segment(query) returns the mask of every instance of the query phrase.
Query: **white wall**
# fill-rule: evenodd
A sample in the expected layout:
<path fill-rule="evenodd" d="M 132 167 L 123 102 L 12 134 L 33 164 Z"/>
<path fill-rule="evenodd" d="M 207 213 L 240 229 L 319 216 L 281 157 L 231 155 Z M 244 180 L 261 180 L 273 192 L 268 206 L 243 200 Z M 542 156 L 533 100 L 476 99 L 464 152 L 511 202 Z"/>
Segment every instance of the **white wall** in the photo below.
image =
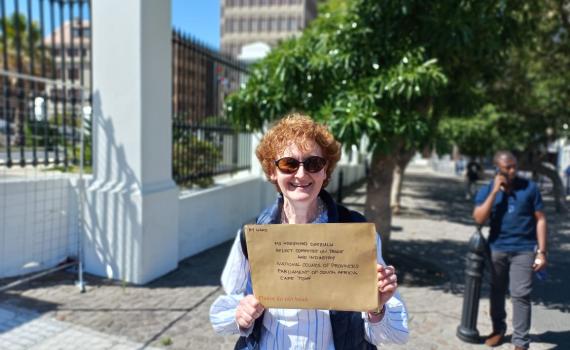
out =
<path fill-rule="evenodd" d="M 241 179 L 231 180 L 223 184 L 217 185 L 212 188 L 193 192 L 181 193 L 179 205 L 179 261 L 233 238 L 240 226 L 251 221 L 266 207 L 273 203 L 276 197 L 274 186 L 258 176 L 247 176 Z"/>
<path fill-rule="evenodd" d="M 451 160 L 450 155 L 444 155 L 439 157 L 434 153 L 430 159 L 429 158 L 429 163 L 433 170 L 437 172 L 446 174 L 451 175 L 456 175 L 456 165 L 455 161 Z"/>
<path fill-rule="evenodd" d="M 55 266 L 65 258 L 77 254 L 77 243 L 79 228 L 77 175 L 56 175 L 49 177 L 39 177 L 35 179 L 5 180 L 0 183 L 0 278 L 25 274 Z M 222 182 L 211 188 L 191 192 L 185 191 L 180 192 L 177 216 L 178 240 L 175 244 L 178 248 L 176 260 L 179 261 L 234 238 L 237 229 L 245 223 L 250 222 L 265 208 L 273 203 L 277 196 L 275 188 L 262 176 L 249 173 Z M 119 230 L 112 216 L 130 216 L 121 211 L 122 202 L 133 198 L 127 193 L 117 192 L 115 200 L 109 200 L 107 190 L 101 199 L 92 188 L 88 193 L 88 201 L 95 201 L 98 205 L 87 205 L 87 210 L 98 208 L 106 214 L 110 221 L 99 228 L 109 233 L 104 237 L 112 237 L 114 245 L 104 241 L 103 237 L 85 240 L 86 251 L 99 255 L 99 259 L 106 260 L 109 264 L 107 273 L 116 278 L 112 272 L 122 267 L 128 270 L 137 270 L 141 268 L 135 260 L 128 259 L 130 247 L 138 242 L 128 242 L 122 237 L 116 235 Z M 337 189 L 339 172 L 343 170 L 343 184 L 347 186 L 363 178 L 366 172 L 363 165 L 345 163 L 337 166 L 327 190 L 332 193 Z M 91 253 L 87 253 L 86 259 L 92 259 Z"/>
<path fill-rule="evenodd" d="M 559 165 L 558 170 L 563 180 L 566 181 L 566 178 L 565 171 L 568 166 L 570 166 L 570 141 L 569 139 L 568 144 L 565 142 L 560 141 L 560 146 L 558 150 L 559 154 L 558 165 Z"/>
<path fill-rule="evenodd" d="M 40 175 L 32 178 L 3 179 L 0 183 L 0 278 L 15 276 L 34 272 L 55 266 L 67 257 L 76 255 L 77 250 L 78 224 L 78 210 L 77 195 L 71 184 L 76 182 L 74 176 L 57 174 L 44 176 Z"/>

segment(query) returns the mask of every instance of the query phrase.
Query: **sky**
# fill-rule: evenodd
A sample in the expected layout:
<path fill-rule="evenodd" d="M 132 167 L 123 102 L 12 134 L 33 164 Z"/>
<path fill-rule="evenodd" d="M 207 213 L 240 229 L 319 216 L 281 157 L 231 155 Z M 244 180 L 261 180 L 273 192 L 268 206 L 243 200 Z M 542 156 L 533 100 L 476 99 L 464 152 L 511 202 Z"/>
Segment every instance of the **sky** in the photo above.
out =
<path fill-rule="evenodd" d="M 172 0 L 172 26 L 198 39 L 212 48 L 219 49 L 220 37 L 220 0 Z M 13 13 L 15 1 L 18 1 L 19 10 L 27 15 L 28 11 L 27 6 L 27 1 L 23 0 L 5 0 L 6 12 L 9 14 Z M 39 14 L 39 10 L 38 1 L 32 1 L 32 18 L 38 18 Z M 50 24 L 46 22 L 46 32 L 50 30 Z M 65 18 L 69 14 L 65 11 Z M 47 11 L 47 4 L 46 6 L 44 11 Z M 44 0 L 44 5 L 48 2 Z"/>
<path fill-rule="evenodd" d="M 219 49 L 220 43 L 220 0 L 172 0 L 172 23 L 175 28 L 180 29 L 185 33 L 191 35 L 215 49 Z"/>

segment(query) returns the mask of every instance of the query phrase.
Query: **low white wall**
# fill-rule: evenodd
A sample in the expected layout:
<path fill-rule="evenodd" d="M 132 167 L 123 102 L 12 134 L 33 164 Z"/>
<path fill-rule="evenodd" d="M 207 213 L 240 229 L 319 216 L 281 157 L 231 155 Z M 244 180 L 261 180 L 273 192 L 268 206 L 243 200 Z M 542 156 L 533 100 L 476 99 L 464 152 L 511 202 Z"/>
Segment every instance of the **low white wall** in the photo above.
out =
<path fill-rule="evenodd" d="M 211 188 L 194 192 L 183 192 L 180 197 L 178 221 L 179 219 L 179 260 L 191 256 L 228 240 L 234 237 L 239 227 L 255 218 L 261 211 L 275 200 L 276 192 L 273 186 L 261 177 L 252 175 L 229 181 Z"/>
<path fill-rule="evenodd" d="M 455 161 L 451 160 L 450 155 L 443 155 L 442 157 L 434 156 L 430 157 L 429 163 L 432 169 L 437 172 L 446 174 L 451 175 L 456 175 L 456 165 Z"/>
<path fill-rule="evenodd" d="M 22 275 L 55 266 L 64 259 L 77 253 L 77 242 L 79 230 L 77 176 L 71 175 L 57 175 L 57 177 L 46 178 L 5 180 L 0 183 L 0 278 Z M 263 176 L 250 174 L 223 181 L 225 182 L 208 189 L 191 192 L 182 192 L 179 197 L 178 224 L 178 261 L 234 238 L 238 228 L 245 223 L 252 221 L 265 208 L 273 203 L 277 196 L 275 188 Z M 337 189 L 340 170 L 343 172 L 343 185 L 347 186 L 365 177 L 365 165 L 349 164 L 340 164 L 335 171 L 327 190 L 334 193 Z M 96 244 L 88 240 L 84 239 L 85 245 Z M 114 204 L 107 203 L 109 211 Z M 112 252 L 101 252 L 108 255 Z"/>
<path fill-rule="evenodd" d="M 31 273 L 55 266 L 67 257 L 77 255 L 78 220 L 78 208 L 77 195 L 73 185 L 76 181 L 76 177 L 72 175 L 48 174 L 35 174 L 33 178 L 26 178 L 5 179 L 0 182 L 0 278 L 16 276 Z"/>

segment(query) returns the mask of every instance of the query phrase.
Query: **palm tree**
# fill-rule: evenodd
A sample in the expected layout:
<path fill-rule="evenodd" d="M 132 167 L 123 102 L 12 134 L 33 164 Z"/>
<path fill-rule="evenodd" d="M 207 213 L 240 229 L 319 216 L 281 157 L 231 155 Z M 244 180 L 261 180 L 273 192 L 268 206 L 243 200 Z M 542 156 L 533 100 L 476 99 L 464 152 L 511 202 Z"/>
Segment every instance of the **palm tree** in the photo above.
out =
<path fill-rule="evenodd" d="M 38 24 L 29 20 L 22 14 L 14 12 L 11 16 L 0 18 L 0 56 L 1 60 L 0 69 L 21 74 L 36 76 L 40 75 L 48 76 L 50 67 L 48 53 L 42 46 L 42 34 Z M 2 115 L 2 119 L 13 124 L 17 136 L 10 142 L 15 145 L 20 145 L 24 142 L 23 131 L 23 117 L 26 112 L 26 105 L 25 96 L 45 90 L 45 84 L 27 81 L 11 76 L 2 76 L 2 86 L 4 97 L 0 111 L 4 112 L 10 109 L 14 112 L 10 115 Z M 5 140 L 0 143 L 7 144 Z"/>

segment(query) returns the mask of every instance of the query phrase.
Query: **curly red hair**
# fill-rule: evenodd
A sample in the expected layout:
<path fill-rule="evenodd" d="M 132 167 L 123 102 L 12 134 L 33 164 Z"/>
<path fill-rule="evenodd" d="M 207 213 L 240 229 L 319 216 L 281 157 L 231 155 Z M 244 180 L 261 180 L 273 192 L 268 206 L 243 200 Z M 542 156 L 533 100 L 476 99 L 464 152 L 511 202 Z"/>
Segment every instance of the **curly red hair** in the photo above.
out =
<path fill-rule="evenodd" d="M 261 164 L 267 178 L 271 182 L 278 186 L 270 177 L 276 172 L 275 160 L 286 148 L 292 144 L 296 146 L 303 152 L 309 151 L 309 146 L 311 141 L 316 143 L 320 147 L 324 157 L 327 161 L 326 178 L 323 184 L 323 188 L 328 185 L 331 175 L 341 155 L 341 147 L 327 128 L 327 127 L 312 120 L 309 116 L 298 113 L 294 113 L 286 116 L 278 121 L 262 138 L 256 149 L 256 155 Z"/>

